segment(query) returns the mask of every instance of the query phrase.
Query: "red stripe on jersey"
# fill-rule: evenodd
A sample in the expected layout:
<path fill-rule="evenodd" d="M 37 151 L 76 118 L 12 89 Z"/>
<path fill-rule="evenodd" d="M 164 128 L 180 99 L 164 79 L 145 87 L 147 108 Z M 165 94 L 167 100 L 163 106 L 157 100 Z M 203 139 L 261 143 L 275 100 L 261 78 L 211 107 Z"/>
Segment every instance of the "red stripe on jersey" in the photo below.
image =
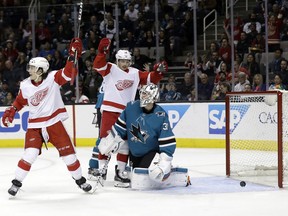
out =
<path fill-rule="evenodd" d="M 46 117 L 42 117 L 33 119 L 29 119 L 29 123 L 31 123 L 42 122 L 47 121 L 55 117 L 59 114 L 61 113 L 65 113 L 66 112 L 66 108 L 61 108 L 57 110 L 51 115 Z"/>
<path fill-rule="evenodd" d="M 121 104 L 116 103 L 111 101 L 103 101 L 103 103 L 101 104 L 105 105 L 110 106 L 124 110 L 126 106 L 125 106 Z"/>
<path fill-rule="evenodd" d="M 26 171 L 29 171 L 31 167 L 31 164 L 27 162 L 22 159 L 18 162 L 18 167 Z"/>
<path fill-rule="evenodd" d="M 125 154 L 118 153 L 117 156 L 117 161 L 121 161 L 122 162 L 127 163 L 128 159 L 128 155 L 123 155 Z"/>
<path fill-rule="evenodd" d="M 80 166 L 80 164 L 79 160 L 76 160 L 73 164 L 69 165 L 67 165 L 67 167 L 69 171 L 73 171 L 77 170 Z"/>
<path fill-rule="evenodd" d="M 17 111 L 20 111 L 24 106 L 28 104 L 28 103 L 27 99 L 24 99 L 22 93 L 21 88 L 20 90 L 14 102 L 13 101 L 13 106 L 17 108 Z"/>

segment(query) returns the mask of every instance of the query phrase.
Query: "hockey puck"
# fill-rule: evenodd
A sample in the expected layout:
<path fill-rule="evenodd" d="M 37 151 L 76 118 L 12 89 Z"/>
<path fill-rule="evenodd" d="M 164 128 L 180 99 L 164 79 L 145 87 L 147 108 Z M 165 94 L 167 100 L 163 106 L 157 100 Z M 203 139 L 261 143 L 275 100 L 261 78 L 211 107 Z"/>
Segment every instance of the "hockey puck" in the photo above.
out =
<path fill-rule="evenodd" d="M 246 182 L 245 181 L 241 181 L 240 184 L 241 187 L 245 187 L 246 186 Z"/>

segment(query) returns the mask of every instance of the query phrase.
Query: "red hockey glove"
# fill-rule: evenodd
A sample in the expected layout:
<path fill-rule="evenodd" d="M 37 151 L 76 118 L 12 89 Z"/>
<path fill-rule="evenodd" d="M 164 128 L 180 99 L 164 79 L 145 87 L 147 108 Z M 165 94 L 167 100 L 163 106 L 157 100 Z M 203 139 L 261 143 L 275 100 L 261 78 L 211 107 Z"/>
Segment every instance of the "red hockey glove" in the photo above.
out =
<path fill-rule="evenodd" d="M 168 65 L 166 61 L 164 61 L 154 64 L 153 69 L 155 71 L 161 73 L 167 72 L 168 70 Z"/>
<path fill-rule="evenodd" d="M 78 60 L 81 56 L 82 50 L 82 42 L 80 38 L 73 38 L 71 41 L 69 49 L 69 56 L 73 56 L 75 59 L 76 53 L 77 51 L 77 58 Z"/>
<path fill-rule="evenodd" d="M 5 127 L 7 127 L 10 125 L 8 124 L 13 122 L 16 111 L 16 108 L 13 106 L 11 106 L 7 108 L 4 113 L 2 117 L 2 122 Z"/>
<path fill-rule="evenodd" d="M 101 40 L 98 47 L 98 53 L 105 54 L 107 54 L 109 52 L 110 44 L 111 43 L 110 39 L 106 38 L 105 38 L 101 39 Z"/>

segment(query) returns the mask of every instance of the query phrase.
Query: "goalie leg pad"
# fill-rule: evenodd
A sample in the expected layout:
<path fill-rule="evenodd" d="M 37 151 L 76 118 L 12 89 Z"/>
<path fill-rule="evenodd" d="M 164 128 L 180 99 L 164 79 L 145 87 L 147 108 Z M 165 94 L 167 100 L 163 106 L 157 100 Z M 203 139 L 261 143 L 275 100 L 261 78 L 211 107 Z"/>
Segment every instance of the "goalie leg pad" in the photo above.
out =
<path fill-rule="evenodd" d="M 190 178 L 188 174 L 188 168 L 176 167 L 171 169 L 171 172 L 169 178 L 162 182 L 156 182 L 152 180 L 149 176 L 149 170 L 146 168 L 134 168 L 131 174 L 131 187 L 132 189 L 141 190 L 146 190 L 157 189 L 173 187 L 185 187 L 191 184 L 190 182 Z"/>

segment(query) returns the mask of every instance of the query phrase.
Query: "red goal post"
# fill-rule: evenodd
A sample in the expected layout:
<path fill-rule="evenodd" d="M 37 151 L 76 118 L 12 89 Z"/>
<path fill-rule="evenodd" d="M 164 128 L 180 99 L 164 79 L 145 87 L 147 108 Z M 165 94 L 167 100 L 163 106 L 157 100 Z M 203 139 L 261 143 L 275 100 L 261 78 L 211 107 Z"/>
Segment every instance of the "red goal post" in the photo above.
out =
<path fill-rule="evenodd" d="M 232 178 L 268 185 L 277 186 L 281 188 L 288 183 L 288 104 L 288 91 L 267 91 L 265 92 L 235 92 L 227 93 L 225 102 L 226 108 L 226 175 Z"/>

